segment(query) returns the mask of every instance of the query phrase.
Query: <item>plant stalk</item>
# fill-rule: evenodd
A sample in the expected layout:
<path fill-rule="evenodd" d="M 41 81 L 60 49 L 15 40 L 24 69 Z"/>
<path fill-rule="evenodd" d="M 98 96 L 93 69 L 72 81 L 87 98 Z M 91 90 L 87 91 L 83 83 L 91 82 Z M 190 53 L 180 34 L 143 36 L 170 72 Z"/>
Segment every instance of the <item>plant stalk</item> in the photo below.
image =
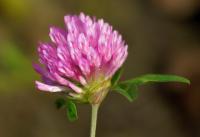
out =
<path fill-rule="evenodd" d="M 98 111 L 100 104 L 92 104 L 92 108 L 91 121 L 91 126 L 90 137 L 95 137 L 96 133 L 97 119 Z"/>

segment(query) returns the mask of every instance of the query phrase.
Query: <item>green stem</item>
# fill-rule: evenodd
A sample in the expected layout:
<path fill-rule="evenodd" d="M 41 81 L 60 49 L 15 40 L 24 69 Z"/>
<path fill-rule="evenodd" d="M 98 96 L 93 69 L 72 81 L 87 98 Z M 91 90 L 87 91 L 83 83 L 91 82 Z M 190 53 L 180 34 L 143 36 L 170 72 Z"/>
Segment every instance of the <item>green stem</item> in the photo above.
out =
<path fill-rule="evenodd" d="M 95 137 L 96 132 L 97 118 L 99 106 L 99 104 L 92 104 L 92 109 L 91 122 L 91 128 L 90 137 Z"/>

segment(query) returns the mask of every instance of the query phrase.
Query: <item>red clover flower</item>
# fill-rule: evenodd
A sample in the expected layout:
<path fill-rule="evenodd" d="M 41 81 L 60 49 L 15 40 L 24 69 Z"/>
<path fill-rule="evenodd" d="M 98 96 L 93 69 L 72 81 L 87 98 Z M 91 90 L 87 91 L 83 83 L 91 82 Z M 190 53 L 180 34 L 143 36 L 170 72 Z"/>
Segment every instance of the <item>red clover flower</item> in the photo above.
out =
<path fill-rule="evenodd" d="M 150 74 L 143 75 L 126 81 L 118 82 L 122 73 L 121 68 L 127 57 L 128 53 L 128 47 L 123 40 L 121 35 L 102 19 L 91 18 L 83 13 L 79 15 L 69 15 L 64 17 L 64 21 L 67 29 L 62 29 L 55 27 L 50 27 L 50 31 L 49 35 L 52 42 L 48 43 L 39 43 L 38 51 L 40 64 L 33 64 L 34 69 L 42 76 L 42 82 L 36 80 L 36 87 L 41 91 L 66 93 L 66 99 L 62 99 L 57 102 L 58 107 L 63 107 L 67 108 L 67 112 L 68 118 L 72 121 L 77 119 L 77 113 L 75 103 L 87 103 L 92 105 L 91 137 L 95 137 L 96 126 L 98 109 L 101 103 L 106 96 L 109 90 L 116 91 L 127 98 L 130 101 L 134 101 L 137 96 L 138 86 L 151 82 L 175 82 L 190 83 L 190 81 L 183 77 L 172 75 Z"/>
<path fill-rule="evenodd" d="M 122 36 L 107 23 L 102 19 L 97 20 L 81 13 L 79 16 L 74 15 L 72 16 L 65 16 L 64 19 L 67 29 L 62 29 L 55 27 L 51 27 L 49 35 L 51 39 L 52 43 L 40 43 L 38 49 L 39 57 L 40 57 L 39 61 L 43 66 L 36 64 L 34 66 L 35 70 L 42 76 L 43 82 L 36 81 L 36 85 L 39 90 L 51 92 L 66 92 L 67 88 L 74 90 L 69 92 L 69 96 L 83 102 L 98 103 L 102 100 L 101 96 L 103 97 L 104 92 L 107 92 L 111 85 L 110 82 L 112 77 L 118 69 L 119 69 L 126 59 L 128 54 L 127 49 L 128 47 L 122 39 Z M 94 98 L 89 98 L 97 93 L 97 92 L 101 92 L 98 97 L 94 95 Z"/>

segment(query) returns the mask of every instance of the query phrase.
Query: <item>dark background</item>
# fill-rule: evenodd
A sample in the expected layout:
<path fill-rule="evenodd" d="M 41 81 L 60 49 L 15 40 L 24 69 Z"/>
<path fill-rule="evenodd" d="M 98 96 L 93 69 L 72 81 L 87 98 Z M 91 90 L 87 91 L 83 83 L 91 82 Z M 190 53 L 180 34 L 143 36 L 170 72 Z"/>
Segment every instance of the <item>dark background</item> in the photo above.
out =
<path fill-rule="evenodd" d="M 200 137 L 200 85 L 199 81 L 200 77 L 200 2 L 196 0 L 94 0 L 0 0 L 0 137 L 89 137 L 90 111 L 90 107 L 85 105 L 79 105 L 79 120 L 71 124 L 67 119 L 65 110 L 56 110 L 54 103 L 58 95 L 39 92 L 35 88 L 34 81 L 40 77 L 33 70 L 31 63 L 37 60 L 37 55 L 36 50 L 38 41 L 48 41 L 49 26 L 54 25 L 64 27 L 63 17 L 67 14 L 78 14 L 82 11 L 89 15 L 104 19 L 111 24 L 122 34 L 129 47 L 129 55 L 125 65 L 125 70 L 123 79 L 127 79 L 136 76 L 147 73 L 165 73 L 175 74 L 187 77 L 193 83 L 189 86 L 181 84 L 168 84 L 150 85 L 140 88 L 139 98 L 134 102 L 130 103 L 121 96 L 113 92 L 105 100 L 100 109 L 97 132 L 97 137 Z"/>

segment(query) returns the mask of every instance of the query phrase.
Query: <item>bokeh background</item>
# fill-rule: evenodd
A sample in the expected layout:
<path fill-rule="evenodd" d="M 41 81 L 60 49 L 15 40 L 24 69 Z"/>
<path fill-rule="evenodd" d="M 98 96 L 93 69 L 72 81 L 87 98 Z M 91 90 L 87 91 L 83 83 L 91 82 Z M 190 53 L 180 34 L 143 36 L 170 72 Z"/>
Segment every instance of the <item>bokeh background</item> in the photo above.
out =
<path fill-rule="evenodd" d="M 39 41 L 48 41 L 49 26 L 55 25 L 64 27 L 63 17 L 67 14 L 78 14 L 82 11 L 90 15 L 99 18 L 103 18 L 122 34 L 129 46 L 129 55 L 125 65 L 125 70 L 123 78 L 126 79 L 146 73 L 166 73 L 175 74 L 187 77 L 191 80 L 192 84 L 190 86 L 179 84 L 168 84 L 150 85 L 140 88 L 139 98 L 135 102 L 130 103 L 123 97 L 114 92 L 109 94 L 100 109 L 97 133 L 97 137 L 200 137 L 200 50 L 200 4 L 199 0 L 0 0 L 0 137 L 89 137 L 90 111 L 90 107 L 85 105 L 78 105 L 79 120 L 71 124 L 67 119 L 65 110 L 56 110 L 54 103 L 58 95 L 39 92 L 35 89 L 34 80 L 40 78 L 32 69 L 32 62 L 37 60 L 36 48 Z"/>

